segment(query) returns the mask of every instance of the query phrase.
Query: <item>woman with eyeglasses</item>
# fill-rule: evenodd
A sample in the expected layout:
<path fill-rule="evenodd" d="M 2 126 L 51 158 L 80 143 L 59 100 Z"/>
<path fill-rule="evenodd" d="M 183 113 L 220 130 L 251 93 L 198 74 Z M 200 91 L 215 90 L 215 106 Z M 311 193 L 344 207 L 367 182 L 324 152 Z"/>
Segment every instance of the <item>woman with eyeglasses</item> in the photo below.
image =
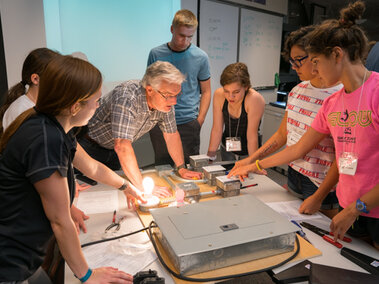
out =
<path fill-rule="evenodd" d="M 364 31 L 355 23 L 363 14 L 366 5 L 361 1 L 357 1 L 340 11 L 340 20 L 326 20 L 306 37 L 308 41 L 306 47 L 315 72 L 328 84 L 334 84 L 339 81 L 343 82 L 344 87 L 326 99 L 309 129 L 297 143 L 270 157 L 239 169 L 230 174 L 239 176 L 243 178 L 250 171 L 257 171 L 293 160 L 302 156 L 328 135 L 332 135 L 335 146 L 339 177 L 336 191 L 340 206 L 340 211 L 331 221 L 330 228 L 335 240 L 343 238 L 346 232 L 352 235 L 372 242 L 373 246 L 379 250 L 379 143 L 379 73 L 368 71 L 363 64 L 368 47 L 368 41 Z"/>
<path fill-rule="evenodd" d="M 222 87 L 215 91 L 213 101 L 213 123 L 208 151 L 208 155 L 212 160 L 216 159 L 216 153 L 221 141 L 221 152 L 222 160 L 238 160 L 246 156 L 255 152 L 260 145 L 259 132 L 259 127 L 264 110 L 265 102 L 261 94 L 251 88 L 250 78 L 247 66 L 243 63 L 238 62 L 227 66 L 223 71 L 220 80 Z"/>
<path fill-rule="evenodd" d="M 321 107 L 323 100 L 343 87 L 342 84 L 327 85 L 318 75 L 312 72 L 312 64 L 305 49 L 305 36 L 310 32 L 314 30 L 314 26 L 307 26 L 293 32 L 287 37 L 282 55 L 287 60 L 291 63 L 292 67 L 297 73 L 302 82 L 293 88 L 289 94 L 286 111 L 283 119 L 279 128 L 269 140 L 260 148 L 246 159 L 237 162 L 233 170 L 245 165 L 247 165 L 265 157 L 279 149 L 285 145 L 289 146 L 295 144 L 299 140 L 309 127 Z M 313 150 L 303 157 L 294 161 L 289 163 L 288 170 L 288 189 L 292 193 L 305 201 L 299 209 L 301 213 L 313 214 L 319 210 L 330 217 L 334 216 L 338 211 L 338 201 L 334 190 L 330 192 L 330 190 L 334 185 L 327 181 L 323 185 L 323 182 L 334 160 L 334 145 L 331 137 L 329 136 L 315 146 Z M 319 187 L 324 190 L 318 191 L 318 194 L 314 194 Z"/>

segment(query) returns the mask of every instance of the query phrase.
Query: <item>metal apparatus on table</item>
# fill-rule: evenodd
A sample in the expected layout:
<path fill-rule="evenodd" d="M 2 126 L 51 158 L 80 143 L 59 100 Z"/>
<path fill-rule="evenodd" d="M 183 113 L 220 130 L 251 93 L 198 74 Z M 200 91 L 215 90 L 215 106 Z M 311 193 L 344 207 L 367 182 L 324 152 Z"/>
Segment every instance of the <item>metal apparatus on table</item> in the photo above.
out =
<path fill-rule="evenodd" d="M 191 204 L 180 207 L 174 207 L 151 209 L 150 211 L 159 228 L 156 229 L 156 233 L 162 245 L 168 253 L 176 269 L 184 276 L 211 270 L 270 256 L 294 250 L 296 226 L 291 223 L 262 202 L 250 195 L 245 195 Z"/>
<path fill-rule="evenodd" d="M 174 192 L 179 192 L 183 194 L 186 205 L 161 208 L 142 208 L 151 213 L 158 227 L 154 230 L 179 273 L 184 275 L 188 275 L 233 265 L 294 250 L 297 227 L 257 199 L 249 195 L 240 196 L 241 182 L 236 178 L 228 178 L 224 167 L 220 165 L 209 165 L 209 157 L 205 155 L 190 156 L 191 168 L 203 171 L 204 179 L 191 181 L 180 178 L 174 172 L 170 165 L 158 166 L 154 171 L 167 182 Z M 214 189 L 206 192 L 200 192 L 199 183 L 206 183 L 210 185 L 215 185 Z M 211 195 L 219 195 L 225 198 L 204 202 L 197 202 L 203 198 Z M 176 202 L 176 198 L 170 198 L 165 200 L 161 200 L 160 204 Z M 175 184 L 173 180 L 183 181 Z"/>
<path fill-rule="evenodd" d="M 190 156 L 190 167 L 199 170 L 203 172 L 204 179 L 191 181 L 183 179 L 175 174 L 173 168 L 169 165 L 164 165 L 156 166 L 155 170 L 151 170 L 143 173 L 151 172 L 155 172 L 168 183 L 172 190 L 176 193 L 180 190 L 184 195 L 184 202 L 191 203 L 199 202 L 200 199 L 208 196 L 220 195 L 223 197 L 229 197 L 239 195 L 241 186 L 240 182 L 237 178 L 233 179 L 228 179 L 225 174 L 227 169 L 220 165 L 209 165 L 209 157 L 205 155 Z M 159 205 L 170 204 L 177 202 L 176 197 L 166 198 L 159 201 L 155 199 L 152 201 L 153 196 L 149 194 L 148 203 L 140 203 L 140 211 L 147 212 L 152 208 L 159 207 Z M 202 183 L 217 187 L 215 189 L 205 192 L 201 192 L 198 183 Z M 184 181 L 176 184 L 172 180 Z M 234 163 L 233 161 L 222 162 L 227 164 Z"/>

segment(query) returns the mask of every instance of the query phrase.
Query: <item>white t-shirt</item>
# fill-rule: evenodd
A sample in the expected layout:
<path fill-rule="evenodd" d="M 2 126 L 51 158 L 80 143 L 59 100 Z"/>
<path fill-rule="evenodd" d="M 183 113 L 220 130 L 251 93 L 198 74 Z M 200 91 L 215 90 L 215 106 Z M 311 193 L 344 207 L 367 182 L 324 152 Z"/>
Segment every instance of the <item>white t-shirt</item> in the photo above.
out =
<path fill-rule="evenodd" d="M 296 144 L 305 133 L 311 125 L 317 113 L 320 109 L 325 99 L 342 88 L 342 84 L 337 85 L 329 88 L 323 89 L 316 88 L 311 85 L 310 81 L 303 81 L 293 88 L 288 96 L 287 109 L 287 146 Z M 331 136 L 329 136 L 324 139 L 312 150 L 301 159 L 289 163 L 289 166 L 298 172 L 309 178 L 316 186 L 320 186 L 326 175 L 331 165 L 335 158 L 335 153 L 334 144 Z"/>
<path fill-rule="evenodd" d="M 3 130 L 4 130 L 22 113 L 28 109 L 29 109 L 35 106 L 35 105 L 26 95 L 22 95 L 11 104 L 4 114 L 2 122 Z"/>

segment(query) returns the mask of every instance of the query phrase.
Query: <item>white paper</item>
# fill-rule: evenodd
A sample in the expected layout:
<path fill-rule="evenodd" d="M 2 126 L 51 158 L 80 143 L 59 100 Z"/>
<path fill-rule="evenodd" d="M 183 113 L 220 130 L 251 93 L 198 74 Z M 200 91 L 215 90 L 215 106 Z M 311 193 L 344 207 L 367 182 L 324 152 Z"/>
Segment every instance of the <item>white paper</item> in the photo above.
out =
<path fill-rule="evenodd" d="M 130 236 L 115 240 L 86 247 L 83 248 L 83 252 L 88 263 L 91 268 L 95 268 L 109 266 L 117 268 L 129 274 L 133 275 L 142 270 L 156 260 L 157 257 L 146 232 L 140 232 Z M 121 223 L 120 231 L 116 231 L 112 229 L 106 233 L 102 230 L 91 234 L 85 243 L 122 235 L 137 231 L 143 227 L 135 211 L 118 211 L 117 219 L 121 217 L 126 217 Z"/>
<path fill-rule="evenodd" d="M 106 191 L 96 191 L 80 192 L 77 203 L 77 207 L 88 215 L 89 214 L 112 212 L 118 209 L 118 192 L 114 190 L 110 190 Z"/>
<path fill-rule="evenodd" d="M 99 244 L 83 248 L 83 252 L 90 268 L 96 268 L 108 266 L 117 268 L 132 275 L 136 274 L 138 271 L 142 270 L 157 258 L 153 251 L 151 243 L 143 244 L 130 243 L 127 238 Z"/>
<path fill-rule="evenodd" d="M 299 213 L 298 210 L 303 201 L 301 200 L 294 200 L 292 201 L 279 202 L 265 203 L 269 206 L 274 210 L 289 220 L 293 220 L 298 221 L 315 219 L 320 218 L 322 218 L 322 215 L 318 212 L 312 215 L 302 214 Z"/>

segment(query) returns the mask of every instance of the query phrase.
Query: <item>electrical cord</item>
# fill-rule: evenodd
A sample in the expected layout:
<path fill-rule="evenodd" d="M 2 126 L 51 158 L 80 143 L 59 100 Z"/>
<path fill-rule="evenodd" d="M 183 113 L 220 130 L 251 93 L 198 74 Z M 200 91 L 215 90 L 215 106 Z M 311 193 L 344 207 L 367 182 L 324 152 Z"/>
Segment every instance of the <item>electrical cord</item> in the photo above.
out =
<path fill-rule="evenodd" d="M 134 234 L 142 232 L 146 230 L 150 229 L 150 225 L 149 227 L 145 227 L 139 230 L 129 233 L 121 235 L 115 237 L 109 238 L 104 239 L 91 242 L 87 243 L 81 245 L 82 248 L 85 247 L 101 243 L 110 241 L 115 240 L 129 236 L 134 235 Z M 156 225 L 153 227 L 151 228 L 157 227 Z"/>
<path fill-rule="evenodd" d="M 296 234 L 296 242 L 297 248 L 293 255 L 281 262 L 275 265 L 266 268 L 248 272 L 230 275 L 216 277 L 206 278 L 195 278 L 184 276 L 175 272 L 166 264 L 161 255 L 158 249 L 152 233 L 151 229 L 159 226 L 152 220 L 148 228 L 149 236 L 152 243 L 155 251 L 161 263 L 165 268 L 168 271 L 177 278 L 183 280 L 195 282 L 201 282 L 216 281 L 228 279 L 241 277 L 255 274 L 272 270 L 283 265 L 293 259 L 297 256 L 300 250 L 300 244 L 298 238 Z"/>
<path fill-rule="evenodd" d="M 147 230 L 150 239 L 152 243 L 157 256 L 164 268 L 177 278 L 188 281 L 197 282 L 219 281 L 222 280 L 247 276 L 263 272 L 269 271 L 276 268 L 281 266 L 293 259 L 297 256 L 300 250 L 300 243 L 296 234 L 296 242 L 297 248 L 293 255 L 281 262 L 275 265 L 265 268 L 249 272 L 230 275 L 208 278 L 195 278 L 184 276 L 175 272 L 166 264 L 161 255 L 158 249 L 154 238 L 151 229 L 159 226 L 153 221 L 151 221 L 148 227 L 145 227 L 139 230 L 129 233 L 110 238 L 95 241 L 87 243 L 81 245 L 82 248 L 93 245 L 101 243 L 115 240 L 136 234 Z"/>

